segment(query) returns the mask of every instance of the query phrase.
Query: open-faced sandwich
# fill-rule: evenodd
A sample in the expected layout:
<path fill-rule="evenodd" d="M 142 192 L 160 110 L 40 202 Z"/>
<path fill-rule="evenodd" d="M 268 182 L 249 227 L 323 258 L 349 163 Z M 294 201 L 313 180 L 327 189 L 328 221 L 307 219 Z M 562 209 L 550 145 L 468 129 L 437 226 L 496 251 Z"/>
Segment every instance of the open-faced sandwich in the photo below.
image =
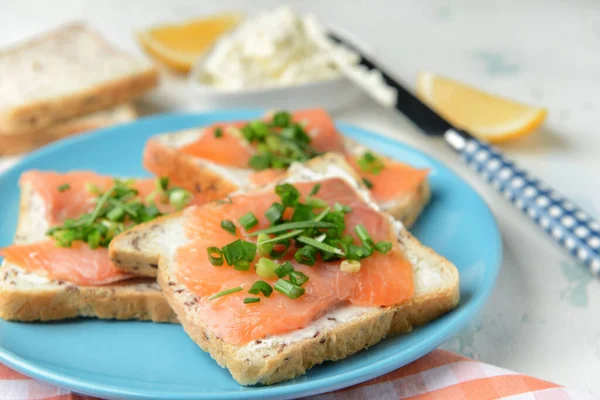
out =
<path fill-rule="evenodd" d="M 165 300 L 155 279 L 136 277 L 132 274 L 117 269 L 109 259 L 107 246 L 112 238 L 136 224 L 151 220 L 167 212 L 182 208 L 190 199 L 190 193 L 182 189 L 170 188 L 166 179 L 120 180 L 86 171 L 63 173 L 39 171 L 28 171 L 20 178 L 21 196 L 19 220 L 14 244 L 0 250 L 4 260 L 0 268 L 0 317 L 11 320 L 27 321 L 38 320 L 56 320 L 80 316 L 104 318 L 152 320 L 158 322 L 176 322 L 176 317 Z"/>
<path fill-rule="evenodd" d="M 219 199 L 237 190 L 249 189 L 271 183 L 284 177 L 290 164 L 323 158 L 329 152 L 337 152 L 350 165 L 351 169 L 370 191 L 374 199 L 384 211 L 390 213 L 407 227 L 412 226 L 428 202 L 430 194 L 426 170 L 413 167 L 378 154 L 341 135 L 325 110 L 313 109 L 290 113 L 282 111 L 269 114 L 262 119 L 251 121 L 216 123 L 210 126 L 159 135 L 148 141 L 144 153 L 144 166 L 155 175 L 167 177 L 175 184 L 192 192 L 198 204 Z M 145 257 L 139 254 L 152 255 L 153 251 L 146 248 L 140 249 L 138 242 L 132 243 L 133 236 L 120 236 L 111 247 L 111 260 L 126 271 L 145 276 L 156 276 L 156 257 Z M 325 164 L 331 159 L 325 158 Z"/>
<path fill-rule="evenodd" d="M 261 119 L 252 121 L 222 122 L 208 126 L 159 135 L 148 141 L 144 153 L 144 166 L 155 175 L 168 177 L 173 182 L 191 191 L 205 201 L 217 200 L 236 190 L 268 184 L 285 175 L 286 170 L 293 162 L 305 162 L 326 152 L 336 152 L 344 155 L 347 162 L 358 172 L 372 192 L 373 197 L 383 211 L 388 212 L 408 226 L 413 224 L 430 196 L 427 181 L 427 170 L 418 169 L 378 154 L 341 135 L 337 130 L 333 121 L 326 111 L 321 109 L 310 109 L 291 113 L 283 111 L 270 113 Z"/>
<path fill-rule="evenodd" d="M 124 237 L 135 242 L 143 262 L 158 264 L 158 281 L 167 299 L 188 334 L 242 385 L 271 384 L 303 375 L 310 367 L 328 360 L 339 360 L 377 343 L 387 336 L 410 331 L 413 326 L 423 324 L 454 308 L 459 300 L 459 277 L 455 266 L 420 243 L 393 217 L 381 211 L 356 173 L 340 155 L 330 154 L 302 164 L 296 164 L 275 184 L 236 193 L 214 202 L 190 207 L 183 211 L 142 224 L 120 235 L 110 246 L 114 246 Z M 129 263 L 139 265 L 134 258 L 128 258 Z"/>

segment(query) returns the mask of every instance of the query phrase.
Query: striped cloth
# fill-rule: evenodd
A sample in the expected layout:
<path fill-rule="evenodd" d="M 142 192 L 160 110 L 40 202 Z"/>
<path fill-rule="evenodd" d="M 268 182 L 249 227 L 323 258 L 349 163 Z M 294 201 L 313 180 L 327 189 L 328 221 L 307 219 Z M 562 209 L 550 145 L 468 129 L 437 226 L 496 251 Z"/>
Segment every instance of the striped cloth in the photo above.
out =
<path fill-rule="evenodd" d="M 515 400 L 590 400 L 599 398 L 591 393 L 567 388 L 545 381 L 480 362 L 444 350 L 436 350 L 424 357 L 408 365 L 383 376 L 361 384 L 333 392 L 308 398 L 312 400 L 390 399 L 413 399 L 417 400 L 434 399 L 461 400 L 474 399 L 481 400 L 501 398 Z M 33 380 L 0 364 L 0 399 L 20 400 L 45 399 L 68 400 L 85 400 L 91 397 L 74 394 L 66 390 Z"/>

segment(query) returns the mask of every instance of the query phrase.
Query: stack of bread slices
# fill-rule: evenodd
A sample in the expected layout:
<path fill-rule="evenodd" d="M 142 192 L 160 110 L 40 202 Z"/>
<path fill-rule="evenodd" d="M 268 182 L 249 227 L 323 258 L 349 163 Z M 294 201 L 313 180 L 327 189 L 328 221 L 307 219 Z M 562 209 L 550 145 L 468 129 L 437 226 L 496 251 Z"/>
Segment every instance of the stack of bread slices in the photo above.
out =
<path fill-rule="evenodd" d="M 136 112 L 130 102 L 158 84 L 158 72 L 150 62 L 133 57 L 112 46 L 100 35 L 82 23 L 72 23 L 0 51 L 0 155 L 21 153 L 73 134 L 101 127 L 128 121 L 136 118 Z"/>

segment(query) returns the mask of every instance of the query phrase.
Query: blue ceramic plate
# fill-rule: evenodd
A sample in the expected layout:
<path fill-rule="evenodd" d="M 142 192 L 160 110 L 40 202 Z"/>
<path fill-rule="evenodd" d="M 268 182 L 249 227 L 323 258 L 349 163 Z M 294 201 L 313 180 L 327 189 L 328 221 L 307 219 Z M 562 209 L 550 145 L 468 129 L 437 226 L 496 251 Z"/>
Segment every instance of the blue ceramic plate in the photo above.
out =
<path fill-rule="evenodd" d="M 460 270 L 461 302 L 454 311 L 406 335 L 387 339 L 370 349 L 340 361 L 315 367 L 306 375 L 290 381 L 267 387 L 244 387 L 239 385 L 186 335 L 180 326 L 139 322 L 124 322 L 93 320 L 75 320 L 56 323 L 19 323 L 0 321 L 0 362 L 35 378 L 82 393 L 111 398 L 193 399 L 251 399 L 292 398 L 325 392 L 359 383 L 386 373 L 417 359 L 443 343 L 474 317 L 489 296 L 499 269 L 501 254 L 501 240 L 495 220 L 483 200 L 462 179 L 441 163 L 408 146 L 356 127 L 339 123 L 339 129 L 346 135 L 380 152 L 418 167 L 429 168 L 433 198 L 413 232 L 421 241 L 452 261 Z M 216 121 L 255 118 L 263 113 L 257 110 L 212 112 L 203 114 L 158 116 L 64 140 L 30 155 L 0 177 L 0 210 L 4 211 L 0 224 L 0 247 L 10 244 L 17 224 L 19 193 L 17 185 L 20 174 L 29 169 L 65 171 L 83 169 L 119 176 L 147 176 L 140 162 L 145 141 L 155 134 L 208 124 Z"/>

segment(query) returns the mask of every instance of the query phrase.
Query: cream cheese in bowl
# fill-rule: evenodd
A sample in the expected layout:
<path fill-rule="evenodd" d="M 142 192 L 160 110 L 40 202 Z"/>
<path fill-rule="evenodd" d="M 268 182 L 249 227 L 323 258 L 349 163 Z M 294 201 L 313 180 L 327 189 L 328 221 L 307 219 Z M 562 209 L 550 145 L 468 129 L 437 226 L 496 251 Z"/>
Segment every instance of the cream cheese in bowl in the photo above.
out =
<path fill-rule="evenodd" d="M 248 17 L 233 31 L 223 36 L 207 54 L 197 64 L 191 74 L 191 85 L 198 99 L 213 105 L 298 108 L 308 106 L 322 106 L 328 108 L 337 108 L 355 99 L 361 91 L 346 79 L 336 64 L 314 38 L 314 32 L 309 32 L 308 27 L 315 23 L 316 19 L 311 16 L 300 16 L 290 8 L 285 6 L 253 16 Z M 352 65 L 358 63 L 358 56 L 350 51 L 343 55 L 345 63 Z"/>

